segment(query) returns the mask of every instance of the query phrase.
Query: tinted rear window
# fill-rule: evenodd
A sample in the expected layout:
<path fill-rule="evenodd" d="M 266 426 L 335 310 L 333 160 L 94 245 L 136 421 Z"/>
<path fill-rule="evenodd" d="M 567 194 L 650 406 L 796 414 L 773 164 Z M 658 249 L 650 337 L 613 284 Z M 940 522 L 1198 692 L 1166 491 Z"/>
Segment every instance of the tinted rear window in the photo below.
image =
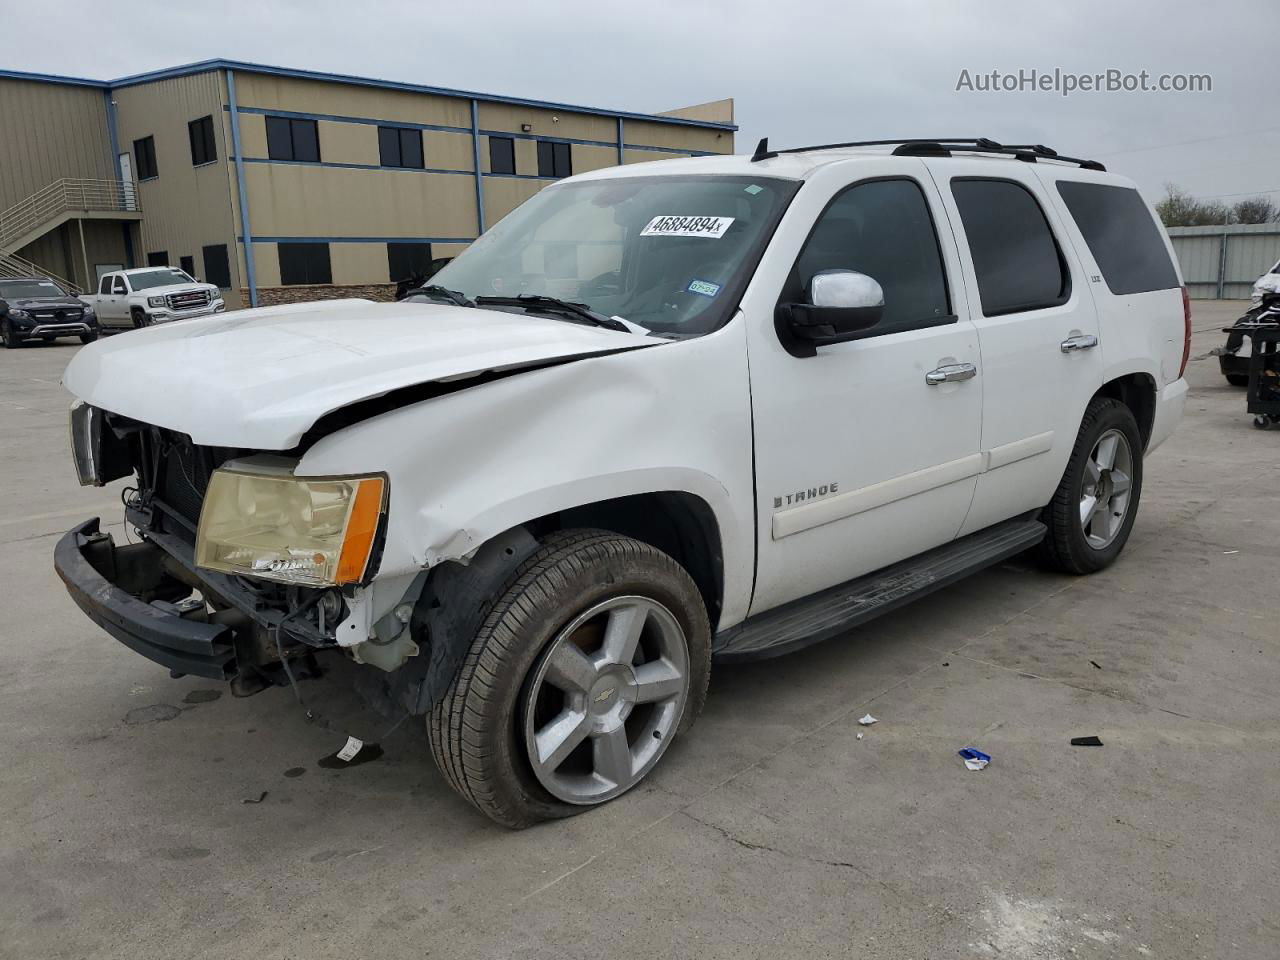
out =
<path fill-rule="evenodd" d="M 1111 292 L 1117 296 L 1178 287 L 1178 279 L 1162 238 L 1149 210 L 1135 189 L 1109 185 L 1067 181 L 1058 181 L 1058 189 L 1096 261 Z"/>
<path fill-rule="evenodd" d="M 1014 181 L 981 179 L 954 179 L 952 183 L 952 192 L 963 223 L 975 270 L 983 314 L 989 316 L 1041 309 L 1066 302 L 1070 289 L 1069 275 L 1053 234 L 1038 202 L 1029 190 Z"/>

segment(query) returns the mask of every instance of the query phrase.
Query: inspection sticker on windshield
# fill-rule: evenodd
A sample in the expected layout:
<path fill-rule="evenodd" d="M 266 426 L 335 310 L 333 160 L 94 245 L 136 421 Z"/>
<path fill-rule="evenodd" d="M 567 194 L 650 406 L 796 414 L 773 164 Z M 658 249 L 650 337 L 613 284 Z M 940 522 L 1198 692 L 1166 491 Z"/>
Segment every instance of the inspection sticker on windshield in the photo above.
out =
<path fill-rule="evenodd" d="M 720 285 L 707 281 L 698 279 L 694 279 L 687 286 L 686 291 L 708 297 L 715 297 L 721 289 Z"/>
<path fill-rule="evenodd" d="M 731 217 L 660 215 L 653 218 L 640 233 L 640 236 L 706 237 L 720 239 L 736 219 Z"/>

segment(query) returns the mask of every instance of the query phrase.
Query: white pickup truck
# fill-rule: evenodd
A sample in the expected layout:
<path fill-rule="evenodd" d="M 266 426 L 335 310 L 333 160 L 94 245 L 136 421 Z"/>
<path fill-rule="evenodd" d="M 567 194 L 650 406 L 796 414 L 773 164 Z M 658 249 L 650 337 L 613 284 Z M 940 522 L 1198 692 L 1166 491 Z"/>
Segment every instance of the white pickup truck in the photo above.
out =
<path fill-rule="evenodd" d="M 74 462 L 84 485 L 130 477 L 124 512 L 137 542 L 117 544 L 94 517 L 76 526 L 57 543 L 54 563 L 76 604 L 111 636 L 175 673 L 227 680 L 238 696 L 299 681 L 326 655 L 359 662 L 388 711 L 425 717 L 436 761 L 451 787 L 493 820 L 513 828 L 586 810 L 631 790 L 691 726 L 705 700 L 712 664 L 798 651 L 1025 550 L 1060 572 L 1091 574 L 1116 561 L 1137 517 L 1145 456 L 1172 434 L 1184 407 L 1191 317 L 1169 241 L 1132 182 L 1042 147 L 1006 147 L 987 141 L 905 141 L 663 161 L 590 172 L 549 186 L 503 219 L 404 303 L 341 301 L 271 307 L 144 331 L 82 347 L 66 369 Z"/>
<path fill-rule="evenodd" d="M 225 307 L 219 288 L 211 284 L 199 282 L 180 269 L 166 266 L 138 268 L 106 273 L 101 277 L 95 294 L 84 295 L 79 298 L 96 312 L 100 328 L 139 328 L 176 320 L 200 317 L 223 312 Z"/>

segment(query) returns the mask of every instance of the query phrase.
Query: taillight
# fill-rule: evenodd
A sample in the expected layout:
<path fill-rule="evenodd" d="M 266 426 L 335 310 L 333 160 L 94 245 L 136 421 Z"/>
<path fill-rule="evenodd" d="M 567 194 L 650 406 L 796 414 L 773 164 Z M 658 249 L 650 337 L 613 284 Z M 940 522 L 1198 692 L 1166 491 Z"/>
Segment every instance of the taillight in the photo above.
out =
<path fill-rule="evenodd" d="M 1179 372 L 1178 379 L 1182 378 L 1188 363 L 1191 349 L 1192 326 L 1190 301 L 1187 289 L 1184 284 L 1181 288 L 1184 315 L 1184 347 Z"/>

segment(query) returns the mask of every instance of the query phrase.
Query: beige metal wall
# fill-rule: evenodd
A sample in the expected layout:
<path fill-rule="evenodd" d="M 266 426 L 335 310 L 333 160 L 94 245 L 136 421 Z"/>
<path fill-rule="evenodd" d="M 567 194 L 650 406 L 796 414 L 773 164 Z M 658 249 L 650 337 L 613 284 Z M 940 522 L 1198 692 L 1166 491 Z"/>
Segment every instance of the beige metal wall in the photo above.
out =
<path fill-rule="evenodd" d="M 149 135 L 154 137 L 158 177 L 138 183 L 139 198 L 143 215 L 140 247 L 134 251 L 138 264 L 146 264 L 147 253 L 165 251 L 171 264 L 177 266 L 182 256 L 193 256 L 197 276 L 204 277 L 202 248 L 207 245 L 226 244 L 231 268 L 231 289 L 226 294 L 228 307 L 239 306 L 240 277 L 237 253 L 230 139 L 223 106 L 226 101 L 225 78 L 219 70 L 207 73 L 175 78 L 115 90 L 118 139 L 121 151 L 134 152 L 133 142 Z M 188 122 L 212 115 L 218 156 L 216 161 L 196 167 L 192 164 Z M 139 169 L 135 157 L 132 166 L 136 177 Z"/>
<path fill-rule="evenodd" d="M 281 238 L 311 238 L 328 242 L 334 286 L 365 286 L 389 283 L 386 241 L 430 239 L 434 256 L 455 256 L 478 232 L 469 98 L 237 71 L 235 80 L 245 187 L 253 243 L 255 280 L 260 290 L 280 286 L 277 241 Z M 232 239 L 240 233 L 239 199 L 230 147 L 229 99 L 223 74 L 212 73 L 117 91 L 121 148 L 132 150 L 132 141 L 149 133 L 156 136 L 158 179 L 140 184 L 145 219 L 139 261 L 154 250 L 166 250 L 174 262 L 183 254 L 193 255 L 200 270 L 200 245 L 226 241 L 232 251 L 233 285 L 247 287 L 242 247 Z M 614 117 L 511 105 L 479 103 L 477 117 L 479 129 L 516 138 L 517 177 L 490 174 L 487 136 L 481 136 L 480 151 L 486 223 L 490 225 L 552 181 L 537 176 L 537 137 L 594 142 L 570 144 L 572 169 L 576 174 L 618 163 L 617 123 Z M 626 143 L 675 149 L 671 154 L 628 149 L 628 163 L 684 155 L 683 151 L 732 152 L 732 136 L 693 127 L 626 121 Z M 314 117 L 320 142 L 321 164 L 269 162 L 265 115 L 276 111 Z M 378 123 L 419 125 L 452 129 L 422 130 L 426 171 L 380 168 Z M 219 117 L 219 164 L 192 171 L 186 136 L 186 122 L 210 112 Z"/>
<path fill-rule="evenodd" d="M 107 121 L 105 95 L 103 89 L 6 78 L 0 78 L 0 175 L 0 210 L 10 207 L 56 180 L 63 178 L 115 179 Z"/>

